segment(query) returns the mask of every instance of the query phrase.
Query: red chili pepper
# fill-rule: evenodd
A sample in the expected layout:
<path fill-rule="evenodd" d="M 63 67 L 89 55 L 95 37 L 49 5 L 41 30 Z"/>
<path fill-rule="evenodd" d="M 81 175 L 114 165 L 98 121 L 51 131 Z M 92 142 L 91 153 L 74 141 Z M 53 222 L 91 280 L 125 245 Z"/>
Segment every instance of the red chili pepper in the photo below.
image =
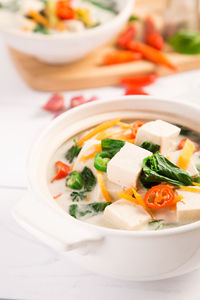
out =
<path fill-rule="evenodd" d="M 146 205 L 150 208 L 155 209 L 159 209 L 164 208 L 168 206 L 172 205 L 175 198 L 175 194 L 173 190 L 169 186 L 165 185 L 157 185 L 148 190 L 146 194 L 145 193 L 144 201 Z"/>
<path fill-rule="evenodd" d="M 59 94 L 53 94 L 47 102 L 43 107 L 43 109 L 51 112 L 57 112 L 63 109 L 64 107 L 64 99 L 63 95 Z"/>
<path fill-rule="evenodd" d="M 57 2 L 56 7 L 56 12 L 58 17 L 63 20 L 74 19 L 75 17 L 75 11 L 70 5 L 70 1 L 66 0 L 61 0 Z"/>
<path fill-rule="evenodd" d="M 120 80 L 120 82 L 122 85 L 135 86 L 146 86 L 151 84 L 155 82 L 159 76 L 157 74 L 153 73 L 151 73 L 151 74 L 139 76 L 132 77 L 128 78 L 124 78 Z"/>
<path fill-rule="evenodd" d="M 146 43 L 151 46 L 157 49 L 158 50 L 162 50 L 164 46 L 164 42 L 163 38 L 159 32 L 157 31 L 154 23 L 152 18 L 149 16 L 145 19 L 144 26 L 145 26 L 144 31 L 144 38 Z"/>
<path fill-rule="evenodd" d="M 105 56 L 103 60 L 103 64 L 106 65 L 118 64 L 123 63 L 134 61 L 142 59 L 142 55 L 140 53 L 136 52 L 129 51 L 125 50 L 118 50 L 120 51 L 115 51 L 106 55 Z"/>
<path fill-rule="evenodd" d="M 128 42 L 127 47 L 127 49 L 134 51 L 139 52 L 148 60 L 153 62 L 157 64 L 163 65 L 169 68 L 174 71 L 176 71 L 178 70 L 176 66 L 171 63 L 164 53 L 150 46 L 140 42 L 133 40 L 135 41 L 132 41 Z"/>
<path fill-rule="evenodd" d="M 182 138 L 179 143 L 178 148 L 180 150 L 182 150 L 184 146 L 187 139 L 188 138 Z"/>
<path fill-rule="evenodd" d="M 146 122 L 142 121 L 137 121 L 133 122 L 133 123 L 131 127 L 131 137 L 129 138 L 134 139 L 135 139 L 139 128 L 143 126 Z"/>
<path fill-rule="evenodd" d="M 136 29 L 134 25 L 132 24 L 130 24 L 124 32 L 123 31 L 119 37 L 118 36 L 117 45 L 118 47 L 123 48 L 125 49 L 126 47 L 127 42 L 128 42 L 133 39 L 136 33 Z"/>
<path fill-rule="evenodd" d="M 70 170 L 70 166 L 67 165 L 60 161 L 58 161 L 55 163 L 56 171 L 57 172 L 55 177 L 51 180 L 52 184 L 55 180 L 58 180 L 64 178 L 69 174 Z"/>
<path fill-rule="evenodd" d="M 125 91 L 125 95 L 150 95 L 144 91 L 142 87 L 136 86 L 128 86 Z"/>
<path fill-rule="evenodd" d="M 76 96 L 71 98 L 70 103 L 70 108 L 73 108 L 83 104 L 87 103 L 87 100 L 83 97 L 85 96 L 79 95 L 81 96 Z"/>

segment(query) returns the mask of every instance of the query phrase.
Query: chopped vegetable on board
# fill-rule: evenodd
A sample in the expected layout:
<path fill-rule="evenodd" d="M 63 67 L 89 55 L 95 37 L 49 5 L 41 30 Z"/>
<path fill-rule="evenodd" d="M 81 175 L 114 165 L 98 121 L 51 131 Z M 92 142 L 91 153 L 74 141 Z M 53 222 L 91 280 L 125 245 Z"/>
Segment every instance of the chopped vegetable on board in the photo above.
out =
<path fill-rule="evenodd" d="M 134 24 L 130 23 L 132 24 L 128 25 L 128 26 L 124 32 L 122 32 L 118 38 L 117 42 L 117 46 L 121 48 L 126 48 L 126 44 L 131 40 L 134 38 L 136 32 L 136 28 L 135 28 Z"/>
<path fill-rule="evenodd" d="M 173 46 L 175 50 L 181 53 L 186 54 L 194 55 L 195 54 L 200 54 L 200 33 L 198 32 L 190 32 L 183 30 L 181 30 L 169 39 L 169 44 Z"/>
<path fill-rule="evenodd" d="M 149 16 L 147 16 L 144 22 L 144 39 L 147 44 L 159 50 L 162 50 L 164 46 L 164 41 L 162 36 L 156 29 L 153 19 Z"/>
<path fill-rule="evenodd" d="M 142 54 L 138 52 L 123 50 L 118 50 L 113 52 L 112 52 L 105 55 L 103 59 L 103 64 L 106 65 L 110 65 L 124 63 L 140 60 L 142 59 Z"/>
<path fill-rule="evenodd" d="M 43 107 L 43 109 L 51 112 L 56 112 L 61 111 L 64 107 L 64 96 L 60 94 L 53 94 L 47 102 Z"/>

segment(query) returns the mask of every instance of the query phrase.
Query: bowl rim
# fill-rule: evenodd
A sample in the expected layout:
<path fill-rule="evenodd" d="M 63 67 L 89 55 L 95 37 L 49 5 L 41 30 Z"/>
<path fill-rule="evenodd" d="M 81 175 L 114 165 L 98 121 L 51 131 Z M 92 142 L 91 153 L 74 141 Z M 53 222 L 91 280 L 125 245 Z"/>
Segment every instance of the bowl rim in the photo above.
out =
<path fill-rule="evenodd" d="M 131 100 L 136 101 L 140 100 L 145 101 L 150 101 L 161 102 L 166 105 L 170 105 L 173 104 L 178 106 L 182 106 L 182 108 L 195 110 L 200 114 L 200 106 L 196 104 L 191 104 L 185 101 L 170 100 L 168 99 L 146 95 L 137 95 L 133 96 L 122 96 L 109 98 L 95 102 L 88 103 L 82 106 L 79 106 L 67 111 L 52 121 L 41 133 L 36 139 L 33 143 L 31 150 L 28 156 L 27 165 L 27 173 L 28 185 L 29 189 L 33 192 L 35 196 L 43 201 L 42 199 L 46 198 L 41 190 L 36 186 L 34 184 L 31 179 L 31 174 L 30 161 L 34 155 L 35 149 L 34 149 L 43 137 L 56 126 L 56 124 L 66 118 L 66 116 L 72 115 L 75 113 L 81 113 L 82 110 L 87 110 L 88 107 L 94 107 L 101 102 L 101 106 L 102 105 L 114 102 L 119 102 L 127 100 Z M 64 217 L 67 217 L 76 224 L 93 231 L 96 230 L 101 232 L 105 235 L 113 235 L 128 236 L 136 238 L 149 237 L 149 238 L 153 237 L 154 238 L 162 236 L 168 236 L 176 234 L 181 234 L 195 230 L 200 228 L 200 221 L 198 221 L 191 223 L 172 228 L 164 229 L 157 231 L 154 230 L 150 231 L 138 231 L 124 230 L 105 227 L 92 224 L 76 219 L 68 214 L 60 207 L 55 203 L 53 207 L 57 212 L 61 212 Z M 46 205 L 51 205 L 50 201 L 46 200 Z"/>
<path fill-rule="evenodd" d="M 132 0 L 126 0 L 126 5 L 120 10 L 118 14 L 114 16 L 111 20 L 98 26 L 94 28 L 90 28 L 90 29 L 79 32 L 71 32 L 67 34 L 63 33 L 57 33 L 50 35 L 34 34 L 36 33 L 30 32 L 24 32 L 21 30 L 16 29 L 12 29 L 0 28 L 0 33 L 7 34 L 18 37 L 26 39 L 32 39 L 41 41 L 42 40 L 46 41 L 53 40 L 51 41 L 58 40 L 67 40 L 72 41 L 77 39 L 86 38 L 90 38 L 97 34 L 102 33 L 100 32 L 116 26 L 121 18 L 123 18 L 127 15 L 132 14 L 132 10 L 130 14 L 130 10 L 134 5 L 134 1 Z"/>

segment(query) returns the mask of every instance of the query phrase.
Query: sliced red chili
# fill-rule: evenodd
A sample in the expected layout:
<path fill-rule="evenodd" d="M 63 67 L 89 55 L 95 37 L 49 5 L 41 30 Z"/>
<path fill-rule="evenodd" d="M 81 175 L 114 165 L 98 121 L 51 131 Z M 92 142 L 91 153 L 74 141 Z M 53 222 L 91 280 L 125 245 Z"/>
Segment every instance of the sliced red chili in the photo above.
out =
<path fill-rule="evenodd" d="M 50 181 L 53 182 L 56 180 L 58 180 L 66 177 L 70 172 L 70 166 L 67 165 L 60 161 L 58 161 L 55 163 L 56 171 L 57 172 L 55 177 Z"/>
<path fill-rule="evenodd" d="M 53 94 L 47 102 L 43 107 L 43 109 L 51 112 L 56 112 L 61 111 L 64 107 L 64 96 L 60 94 Z"/>
<path fill-rule="evenodd" d="M 150 208 L 155 209 L 159 209 L 167 207 L 173 204 L 173 202 L 175 198 L 175 194 L 171 187 L 170 187 L 166 185 L 157 185 L 148 190 L 144 198 L 145 204 Z"/>
<path fill-rule="evenodd" d="M 131 139 L 135 139 L 137 134 L 138 129 L 146 123 L 145 121 L 136 121 L 134 122 L 133 123 L 131 129 Z"/>
<path fill-rule="evenodd" d="M 184 146 L 187 139 L 188 138 L 182 138 L 179 143 L 178 148 L 180 150 L 182 150 Z"/>
<path fill-rule="evenodd" d="M 135 86 L 130 86 L 128 87 L 127 87 L 125 91 L 125 95 L 150 95 L 144 91 L 143 88 L 138 86 L 139 87 Z"/>

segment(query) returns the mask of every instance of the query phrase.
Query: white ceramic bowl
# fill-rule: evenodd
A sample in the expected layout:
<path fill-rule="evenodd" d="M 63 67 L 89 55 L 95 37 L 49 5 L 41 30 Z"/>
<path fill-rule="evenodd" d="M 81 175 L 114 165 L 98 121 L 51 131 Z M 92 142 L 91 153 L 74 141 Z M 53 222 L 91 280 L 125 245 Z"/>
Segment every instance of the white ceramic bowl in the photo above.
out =
<path fill-rule="evenodd" d="M 19 51 L 36 57 L 42 61 L 53 64 L 58 63 L 67 63 L 75 61 L 81 58 L 100 46 L 107 42 L 119 32 L 127 21 L 133 10 L 133 0 L 116 0 L 120 13 L 108 22 L 97 27 L 81 32 L 66 34 L 42 35 L 14 30 L 2 29 L 1 32 L 7 45 Z"/>
<path fill-rule="evenodd" d="M 52 122 L 50 126 L 44 131 L 34 145 L 28 162 L 29 193 L 17 205 L 14 209 L 14 216 L 22 226 L 41 240 L 61 252 L 68 253 L 72 258 L 87 268 L 95 272 L 124 279 L 141 281 L 161 279 L 176 276 L 194 270 L 200 266 L 200 222 L 194 223 L 180 227 L 158 231 L 124 231 L 100 227 L 76 220 L 61 209 L 52 198 L 47 187 L 46 172 L 48 163 L 55 150 L 66 140 L 79 132 L 106 120 L 117 117 L 127 118 L 160 118 L 172 122 L 188 125 L 194 129 L 200 128 L 200 107 L 158 99 L 148 96 L 128 96 L 116 99 L 90 103 L 68 111 Z"/>

